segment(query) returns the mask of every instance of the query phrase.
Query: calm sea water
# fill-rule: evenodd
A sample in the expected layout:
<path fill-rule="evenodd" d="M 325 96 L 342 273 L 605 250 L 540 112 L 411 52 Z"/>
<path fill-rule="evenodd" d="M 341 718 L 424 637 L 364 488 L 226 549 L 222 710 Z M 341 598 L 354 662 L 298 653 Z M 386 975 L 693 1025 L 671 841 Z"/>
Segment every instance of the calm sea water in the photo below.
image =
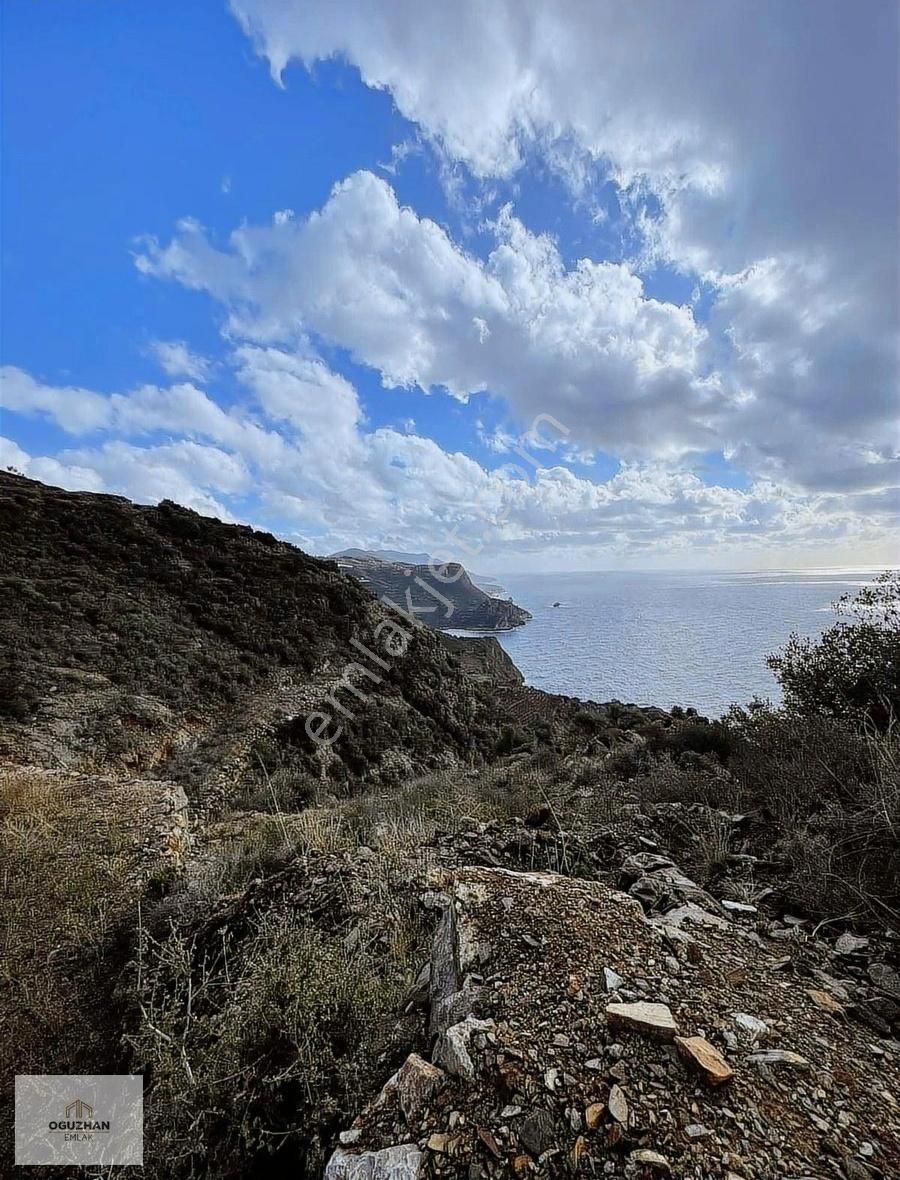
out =
<path fill-rule="evenodd" d="M 765 656 L 781 647 L 792 631 L 812 637 L 835 620 L 829 605 L 843 593 L 853 592 L 870 581 L 877 571 L 853 572 L 716 573 L 591 573 L 504 577 L 503 584 L 510 597 L 534 614 L 529 625 L 497 636 L 531 686 L 586 699 L 691 706 L 710 716 L 719 716 L 732 702 L 747 703 L 753 695 L 779 699 L 779 687 L 765 664 Z"/>

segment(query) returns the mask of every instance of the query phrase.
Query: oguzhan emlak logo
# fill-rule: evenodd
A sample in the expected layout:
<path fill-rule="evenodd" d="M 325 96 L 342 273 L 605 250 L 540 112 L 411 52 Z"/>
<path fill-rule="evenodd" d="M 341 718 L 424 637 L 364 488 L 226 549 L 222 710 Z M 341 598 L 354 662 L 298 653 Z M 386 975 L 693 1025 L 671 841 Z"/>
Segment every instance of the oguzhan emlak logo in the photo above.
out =
<path fill-rule="evenodd" d="M 141 1075 L 46 1075 L 17 1075 L 15 1079 L 15 1161 L 17 1165 L 71 1167 L 141 1166 L 143 1162 L 143 1079 Z"/>
<path fill-rule="evenodd" d="M 96 1133 L 109 1133 L 111 1129 L 110 1121 L 94 1118 L 94 1107 L 78 1098 L 65 1107 L 65 1118 L 61 1120 L 51 1120 L 48 1125 L 49 1132 L 53 1134 L 64 1134 L 68 1140 L 71 1135 L 73 1142 L 91 1138 Z"/>

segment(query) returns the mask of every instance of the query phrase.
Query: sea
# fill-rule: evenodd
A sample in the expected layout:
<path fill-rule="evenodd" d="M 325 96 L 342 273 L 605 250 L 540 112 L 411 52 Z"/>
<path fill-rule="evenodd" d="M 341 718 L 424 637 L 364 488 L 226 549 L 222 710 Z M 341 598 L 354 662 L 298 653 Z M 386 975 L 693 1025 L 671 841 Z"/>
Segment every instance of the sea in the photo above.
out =
<path fill-rule="evenodd" d="M 719 717 L 733 703 L 745 705 L 755 696 L 780 701 L 780 689 L 765 661 L 767 655 L 780 649 L 792 633 L 814 637 L 836 620 L 831 604 L 845 593 L 853 594 L 873 580 L 878 570 L 820 570 L 740 573 L 668 572 L 607 572 L 499 576 L 506 594 L 534 615 L 529 624 L 496 636 L 530 685 L 552 692 L 597 701 L 617 700 L 640 704 L 692 706 L 709 717 Z"/>

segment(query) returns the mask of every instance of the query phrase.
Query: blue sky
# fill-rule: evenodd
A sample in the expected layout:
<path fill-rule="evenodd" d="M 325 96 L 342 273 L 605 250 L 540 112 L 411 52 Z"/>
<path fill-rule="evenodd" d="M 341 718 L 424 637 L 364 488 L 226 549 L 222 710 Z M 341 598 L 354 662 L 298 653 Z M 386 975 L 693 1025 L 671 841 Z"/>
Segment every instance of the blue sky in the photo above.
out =
<path fill-rule="evenodd" d="M 813 28 L 776 5 L 747 22 L 738 7 L 697 4 L 691 20 L 603 3 L 587 19 L 581 5 L 497 4 L 486 29 L 480 6 L 460 2 L 452 15 L 457 52 L 447 51 L 444 16 L 403 2 L 324 5 L 255 0 L 226 5 L 39 5 L 13 0 L 3 10 L 1 460 L 49 483 L 119 492 L 150 503 L 167 495 L 204 511 L 270 528 L 319 553 L 351 543 L 443 551 L 505 569 L 888 562 L 897 506 L 896 299 L 896 109 L 885 106 L 896 80 L 892 6 L 869 0 L 852 21 L 839 5 L 801 0 Z M 545 442 L 526 440 L 539 414 Z"/>

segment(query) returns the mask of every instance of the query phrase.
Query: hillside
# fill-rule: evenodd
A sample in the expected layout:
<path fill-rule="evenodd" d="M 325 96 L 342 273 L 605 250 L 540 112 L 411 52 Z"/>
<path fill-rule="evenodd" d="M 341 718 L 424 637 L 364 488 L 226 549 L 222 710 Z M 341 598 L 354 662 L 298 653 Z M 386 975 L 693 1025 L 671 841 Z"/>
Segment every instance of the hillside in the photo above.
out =
<path fill-rule="evenodd" d="M 353 770 L 376 778 L 398 745 L 420 760 L 423 769 L 436 757 L 469 756 L 491 736 L 480 732 L 478 695 L 456 673 L 456 659 L 435 631 L 389 613 L 355 580 L 344 577 L 333 563 L 315 559 L 267 534 L 201 517 L 168 501 L 149 509 L 117 497 L 65 492 L 7 473 L 0 474 L 0 530 L 4 539 L 0 583 L 0 755 L 68 765 L 79 757 L 140 771 L 174 762 L 203 746 L 221 744 L 214 761 L 221 761 L 230 742 L 290 716 L 304 715 L 335 690 L 353 717 L 343 718 L 348 735 L 368 722 L 366 766 L 356 757 Z M 375 630 L 391 616 L 406 629 L 404 655 L 370 667 L 379 682 L 354 671 L 351 681 L 362 679 L 371 707 L 342 682 L 346 668 L 362 658 L 358 644 L 385 655 Z M 318 774 L 326 762 L 336 775 L 345 771 L 340 754 L 305 744 L 306 768 Z"/>
<path fill-rule="evenodd" d="M 437 566 L 384 559 L 360 550 L 349 550 L 333 556 L 341 570 L 359 581 L 382 600 L 402 601 L 408 593 L 424 621 L 436 628 L 490 631 L 501 631 L 524 625 L 532 617 L 527 611 L 506 599 L 492 597 L 474 583 L 465 569 L 455 562 Z"/>
<path fill-rule="evenodd" d="M 278 772 L 287 804 L 325 781 L 350 789 L 490 756 L 506 727 L 519 725 L 531 693 L 495 640 L 455 641 L 423 623 L 421 598 L 394 584 L 396 607 L 388 607 L 358 580 L 264 532 L 207 518 L 167 501 L 150 508 L 114 496 L 67 492 L 6 472 L 0 474 L 0 533 L 4 541 L 0 576 L 0 758 L 51 766 L 101 768 L 175 777 L 214 811 L 265 788 L 265 776 Z M 305 719 L 316 711 L 333 719 L 325 736 L 341 736 L 332 744 L 310 740 Z M 581 705 L 572 701 L 561 711 L 555 698 L 546 711 L 563 718 L 556 728 L 567 730 Z M 489 600 L 462 576 L 457 590 L 479 608 Z M 500 602 L 493 617 L 513 617 L 519 608 Z M 460 625 L 474 618 L 462 607 Z"/>
<path fill-rule="evenodd" d="M 286 1176 L 334 1180 L 602 1176 L 630 1180 L 669 1175 L 687 1180 L 882 1180 L 900 1170 L 900 751 L 889 717 L 897 700 L 897 580 L 885 576 L 861 604 L 862 626 L 828 633 L 816 649 L 795 640 L 780 657 L 791 707 L 756 706 L 714 723 L 687 711 L 572 700 L 529 688 L 494 637 L 460 639 L 402 617 L 351 576 L 267 534 L 205 518 L 170 503 L 145 508 L 116 497 L 66 491 L 0 474 L 0 876 L 0 936 L 7 954 L 0 978 L 0 1124 L 10 1120 L 8 1081 L 17 1072 L 138 1072 L 145 1077 L 145 1174 L 153 1180 Z M 312 740 L 310 712 L 341 728 L 333 743 Z M 0 1171 L 13 1138 L 0 1126 Z M 859 715 L 870 684 L 876 708 Z"/>

